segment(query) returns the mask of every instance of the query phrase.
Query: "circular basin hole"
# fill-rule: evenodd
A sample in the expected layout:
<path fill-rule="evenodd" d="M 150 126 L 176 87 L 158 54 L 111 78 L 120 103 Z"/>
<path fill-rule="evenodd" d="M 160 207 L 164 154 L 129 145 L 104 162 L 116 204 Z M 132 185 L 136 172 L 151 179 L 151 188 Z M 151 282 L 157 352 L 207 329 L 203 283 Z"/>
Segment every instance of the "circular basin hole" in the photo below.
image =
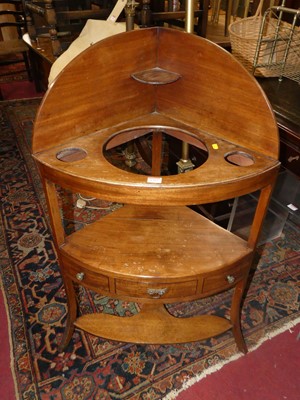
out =
<path fill-rule="evenodd" d="M 244 152 L 238 151 L 234 151 L 236 152 L 232 152 L 225 155 L 225 160 L 229 163 L 238 166 L 249 166 L 254 164 L 254 160 L 252 156 L 249 154 Z"/>
<path fill-rule="evenodd" d="M 57 159 L 64 162 L 71 162 L 78 161 L 84 159 L 87 155 L 86 151 L 80 148 L 67 148 L 60 151 L 56 154 Z"/>
<path fill-rule="evenodd" d="M 133 173 L 145 175 L 163 176 L 170 175 L 176 175 L 181 165 L 185 166 L 184 164 L 180 164 L 183 142 L 186 142 L 189 146 L 188 150 L 189 160 L 187 160 L 188 167 L 192 166 L 188 171 L 199 167 L 207 161 L 208 157 L 208 151 L 204 141 L 196 137 L 181 129 L 170 127 L 158 127 L 145 126 L 121 131 L 109 139 L 103 149 L 103 153 L 108 162 L 120 169 Z M 131 163 L 131 155 L 134 161 Z"/>

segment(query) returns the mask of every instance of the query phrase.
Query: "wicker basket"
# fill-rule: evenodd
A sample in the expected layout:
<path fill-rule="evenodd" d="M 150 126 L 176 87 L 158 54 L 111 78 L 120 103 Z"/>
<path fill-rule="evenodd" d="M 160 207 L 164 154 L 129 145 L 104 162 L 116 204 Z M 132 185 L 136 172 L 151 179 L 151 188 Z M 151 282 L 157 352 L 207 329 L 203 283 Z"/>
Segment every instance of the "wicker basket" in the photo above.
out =
<path fill-rule="evenodd" d="M 276 15 L 269 15 L 268 19 L 264 20 L 261 14 L 261 8 L 264 1 L 261 1 L 255 16 L 239 20 L 232 23 L 229 27 L 229 31 L 232 53 L 245 67 L 250 72 L 256 76 L 265 77 L 271 77 L 286 76 L 283 71 L 290 72 L 296 76 L 296 80 L 300 78 L 300 30 L 298 26 L 294 28 L 293 40 L 288 44 L 288 40 L 291 29 L 291 24 L 276 19 Z M 262 41 L 260 38 L 260 32 L 263 21 L 264 21 Z M 289 45 L 287 56 L 285 59 L 286 51 L 288 45 Z"/>

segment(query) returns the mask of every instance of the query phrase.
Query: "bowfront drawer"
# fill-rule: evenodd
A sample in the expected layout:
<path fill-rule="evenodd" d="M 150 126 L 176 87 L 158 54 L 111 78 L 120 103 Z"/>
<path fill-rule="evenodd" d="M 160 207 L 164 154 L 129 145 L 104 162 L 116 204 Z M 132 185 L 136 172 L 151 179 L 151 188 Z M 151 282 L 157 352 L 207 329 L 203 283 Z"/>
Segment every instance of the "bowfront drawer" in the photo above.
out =
<path fill-rule="evenodd" d="M 188 297 L 192 296 L 196 294 L 197 286 L 197 281 L 195 280 L 182 282 L 170 283 L 164 283 L 142 282 L 133 281 L 118 279 L 116 279 L 115 286 L 117 295 L 122 295 L 131 297 L 135 297 L 147 299 L 171 299 L 177 298 L 182 300 L 183 297 Z"/>
<path fill-rule="evenodd" d="M 90 288 L 96 291 L 103 291 L 107 292 L 109 289 L 109 280 L 107 276 L 87 270 L 80 266 L 64 261 L 63 263 L 64 267 L 64 272 L 75 282 L 82 285 Z"/>
<path fill-rule="evenodd" d="M 241 268 L 241 267 L 237 267 L 226 271 L 219 271 L 203 277 L 203 286 L 202 290 L 203 294 L 210 294 L 219 292 L 228 289 L 232 287 L 245 276 L 247 275 L 247 270 Z"/>

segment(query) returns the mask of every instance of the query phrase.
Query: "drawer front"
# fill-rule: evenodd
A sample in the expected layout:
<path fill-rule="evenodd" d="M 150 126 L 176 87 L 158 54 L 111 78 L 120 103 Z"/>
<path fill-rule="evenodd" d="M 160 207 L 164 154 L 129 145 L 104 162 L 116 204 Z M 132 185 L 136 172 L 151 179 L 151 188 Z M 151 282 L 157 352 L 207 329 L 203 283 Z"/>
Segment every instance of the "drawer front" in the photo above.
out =
<path fill-rule="evenodd" d="M 99 274 L 92 271 L 87 270 L 81 266 L 75 265 L 72 263 L 63 261 L 64 268 L 64 272 L 75 282 L 82 285 L 90 288 L 96 291 L 103 291 L 107 292 L 109 289 L 109 281 L 108 277 L 99 273 Z"/>
<path fill-rule="evenodd" d="M 183 282 L 171 283 L 162 283 L 144 282 L 140 282 L 118 279 L 116 279 L 115 286 L 117 295 L 122 295 L 130 297 L 149 299 L 171 299 L 177 298 L 182 301 L 182 297 L 187 297 L 192 296 L 196 294 L 197 286 L 197 280 Z"/>
<path fill-rule="evenodd" d="M 237 282 L 241 280 L 243 277 L 247 275 L 247 270 L 241 268 L 241 267 L 237 267 L 231 270 L 223 271 L 219 271 L 215 273 L 210 274 L 204 277 L 203 278 L 203 286 L 202 290 L 203 294 L 210 294 L 217 293 L 235 286 Z"/>

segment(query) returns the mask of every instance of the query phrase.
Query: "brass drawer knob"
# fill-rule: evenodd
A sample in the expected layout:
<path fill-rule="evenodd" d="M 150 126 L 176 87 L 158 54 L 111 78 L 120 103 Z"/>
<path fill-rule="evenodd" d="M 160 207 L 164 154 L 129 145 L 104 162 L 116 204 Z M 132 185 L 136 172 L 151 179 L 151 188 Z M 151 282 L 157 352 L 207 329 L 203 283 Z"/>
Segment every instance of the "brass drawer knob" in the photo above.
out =
<path fill-rule="evenodd" d="M 76 276 L 77 280 L 82 281 L 84 278 L 85 274 L 82 272 L 80 272 L 76 274 Z"/>
<path fill-rule="evenodd" d="M 158 299 L 164 295 L 166 293 L 167 289 L 168 288 L 162 288 L 154 289 L 148 288 L 147 291 L 148 295 L 152 297 L 153 298 Z"/>
<path fill-rule="evenodd" d="M 227 282 L 231 284 L 235 282 L 235 277 L 231 275 L 227 275 L 226 280 L 227 278 Z"/>

